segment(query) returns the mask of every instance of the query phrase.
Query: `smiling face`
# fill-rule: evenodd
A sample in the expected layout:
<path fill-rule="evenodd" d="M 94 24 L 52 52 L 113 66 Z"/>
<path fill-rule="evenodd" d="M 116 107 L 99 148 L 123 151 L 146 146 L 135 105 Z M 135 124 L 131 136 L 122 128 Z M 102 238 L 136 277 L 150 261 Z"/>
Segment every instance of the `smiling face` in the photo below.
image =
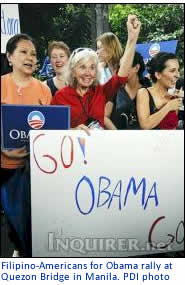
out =
<path fill-rule="evenodd" d="M 171 88 L 175 86 L 176 82 L 179 77 L 179 64 L 177 59 L 170 59 L 166 61 L 165 68 L 162 72 L 156 72 L 156 75 L 155 73 L 158 82 L 166 88 Z"/>
<path fill-rule="evenodd" d="M 12 64 L 13 72 L 17 72 L 21 73 L 25 75 L 32 75 L 36 68 L 37 58 L 36 50 L 35 47 L 31 41 L 27 40 L 20 40 L 17 44 L 15 49 L 12 54 L 7 53 L 7 57 L 10 63 L 11 62 Z"/>
<path fill-rule="evenodd" d="M 60 73 L 62 72 L 64 67 L 68 60 L 68 56 L 64 50 L 60 48 L 53 48 L 52 52 L 51 50 L 51 55 L 50 60 L 54 70 L 55 70 L 56 73 Z"/>
<path fill-rule="evenodd" d="M 76 79 L 77 83 L 77 88 L 87 88 L 91 86 L 94 82 L 96 79 L 97 69 L 97 65 L 94 59 L 90 57 L 87 59 L 81 59 L 78 63 L 74 68 L 73 73 L 73 77 Z"/>

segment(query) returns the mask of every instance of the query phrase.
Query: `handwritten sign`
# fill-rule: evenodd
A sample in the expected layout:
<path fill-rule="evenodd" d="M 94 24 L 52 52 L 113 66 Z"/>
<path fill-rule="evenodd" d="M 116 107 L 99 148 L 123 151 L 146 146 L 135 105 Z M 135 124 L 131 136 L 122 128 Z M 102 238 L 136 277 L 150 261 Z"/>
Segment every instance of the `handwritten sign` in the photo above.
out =
<path fill-rule="evenodd" d="M 54 257 L 64 256 L 68 257 L 81 256 L 94 257 L 104 256 L 111 257 L 143 255 L 168 251 L 183 250 L 184 232 L 183 214 L 184 210 L 183 163 L 183 131 L 97 131 L 91 131 L 91 136 L 87 136 L 83 131 L 30 131 L 31 159 L 31 186 L 32 208 L 32 240 L 33 256 Z"/>
<path fill-rule="evenodd" d="M 18 4 L 2 4 L 1 7 L 1 53 L 5 53 L 6 51 L 6 45 L 8 40 L 16 34 L 20 33 L 20 26 L 19 15 Z"/>

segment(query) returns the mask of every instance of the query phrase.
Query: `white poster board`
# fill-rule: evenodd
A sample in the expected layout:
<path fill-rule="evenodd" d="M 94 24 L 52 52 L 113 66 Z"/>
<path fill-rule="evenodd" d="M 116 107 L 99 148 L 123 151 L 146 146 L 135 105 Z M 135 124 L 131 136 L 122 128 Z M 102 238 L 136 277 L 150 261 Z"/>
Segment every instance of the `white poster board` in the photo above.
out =
<path fill-rule="evenodd" d="M 1 53 L 5 53 L 6 51 L 6 45 L 8 40 L 16 34 L 20 33 L 20 24 L 19 15 L 18 4 L 1 4 Z"/>
<path fill-rule="evenodd" d="M 81 131 L 30 131 L 31 160 L 31 189 L 32 211 L 32 256 L 37 257 L 114 257 L 144 255 L 148 254 L 182 250 L 184 237 L 184 168 L 184 131 L 92 131 L 90 136 Z"/>

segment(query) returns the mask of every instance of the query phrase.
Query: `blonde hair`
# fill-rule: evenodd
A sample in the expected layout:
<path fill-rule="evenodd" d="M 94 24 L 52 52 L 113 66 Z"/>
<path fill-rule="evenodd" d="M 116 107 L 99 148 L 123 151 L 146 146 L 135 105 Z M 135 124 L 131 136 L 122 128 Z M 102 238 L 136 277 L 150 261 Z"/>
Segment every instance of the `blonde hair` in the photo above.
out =
<path fill-rule="evenodd" d="M 68 57 L 69 59 L 70 55 L 70 50 L 68 46 L 62 41 L 53 41 L 49 43 L 48 48 L 48 54 L 51 59 L 51 54 L 53 49 L 56 48 L 56 49 L 60 49 L 64 50 L 64 51 Z"/>
<path fill-rule="evenodd" d="M 98 57 L 95 51 L 91 49 L 87 48 L 79 48 L 75 50 L 74 50 L 70 57 L 68 62 L 66 65 L 64 75 L 65 73 L 65 80 L 67 85 L 72 87 L 75 88 L 76 88 L 77 84 L 76 78 L 73 76 L 73 72 L 76 67 L 81 63 L 86 63 L 89 59 L 93 59 L 95 63 L 96 67 L 96 78 L 92 85 L 93 86 L 95 86 L 99 84 L 100 74 L 101 73 L 99 67 L 98 63 L 99 63 Z"/>
<path fill-rule="evenodd" d="M 99 36 L 96 40 L 96 42 L 99 41 L 101 42 L 108 56 L 106 62 L 109 65 L 115 70 L 116 70 L 119 68 L 120 60 L 123 54 L 123 50 L 120 42 L 117 36 L 114 34 L 110 32 L 108 32 Z"/>

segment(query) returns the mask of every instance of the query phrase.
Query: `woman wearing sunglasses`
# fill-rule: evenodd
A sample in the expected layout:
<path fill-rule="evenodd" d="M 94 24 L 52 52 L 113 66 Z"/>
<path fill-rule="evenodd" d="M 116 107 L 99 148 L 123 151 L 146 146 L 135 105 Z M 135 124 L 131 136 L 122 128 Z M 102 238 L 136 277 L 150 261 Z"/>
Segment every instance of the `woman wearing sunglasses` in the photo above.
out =
<path fill-rule="evenodd" d="M 95 121 L 95 126 L 97 127 L 104 128 L 104 111 L 106 103 L 120 87 L 122 85 L 126 83 L 129 71 L 132 65 L 136 44 L 140 30 L 141 23 L 140 22 L 135 15 L 129 15 L 127 23 L 128 37 L 124 54 L 120 61 L 120 67 L 118 73 L 111 78 L 106 84 L 102 85 L 99 84 L 100 73 L 98 65 L 98 57 L 95 51 L 85 48 L 76 49 L 71 55 L 67 64 L 66 77 L 67 86 L 56 93 L 52 100 L 51 104 L 56 105 L 67 105 L 71 106 L 71 128 L 72 128 L 88 131 L 92 125 L 92 121 Z"/>

